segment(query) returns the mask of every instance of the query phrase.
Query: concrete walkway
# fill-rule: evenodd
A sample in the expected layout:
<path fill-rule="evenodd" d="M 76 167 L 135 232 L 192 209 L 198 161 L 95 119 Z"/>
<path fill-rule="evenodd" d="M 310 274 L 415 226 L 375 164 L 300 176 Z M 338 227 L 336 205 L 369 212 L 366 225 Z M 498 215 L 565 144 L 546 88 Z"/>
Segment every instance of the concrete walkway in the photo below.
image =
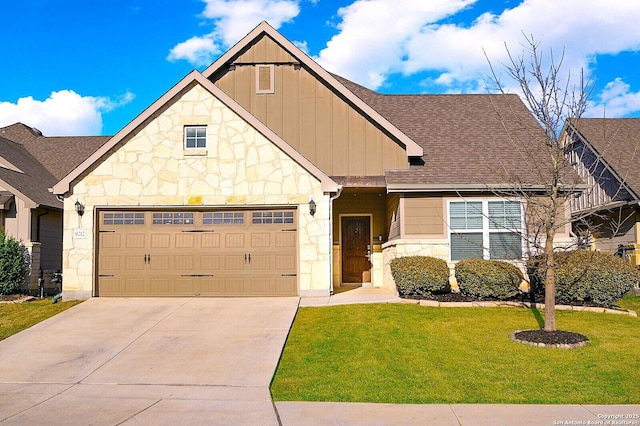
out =
<path fill-rule="evenodd" d="M 384 288 L 366 287 L 358 287 L 350 288 L 345 288 L 337 289 L 333 295 L 325 297 L 321 297 L 301 298 L 300 303 L 300 307 L 321 306 L 326 306 L 350 304 L 379 303 L 416 303 L 418 302 L 399 298 L 396 293 Z"/>
<path fill-rule="evenodd" d="M 306 425 L 380 426 L 393 425 L 474 426 L 561 425 L 640 425 L 640 405 L 507 405 L 435 404 L 431 405 L 343 403 L 305 402 L 277 402 L 276 406 L 283 425 Z"/>

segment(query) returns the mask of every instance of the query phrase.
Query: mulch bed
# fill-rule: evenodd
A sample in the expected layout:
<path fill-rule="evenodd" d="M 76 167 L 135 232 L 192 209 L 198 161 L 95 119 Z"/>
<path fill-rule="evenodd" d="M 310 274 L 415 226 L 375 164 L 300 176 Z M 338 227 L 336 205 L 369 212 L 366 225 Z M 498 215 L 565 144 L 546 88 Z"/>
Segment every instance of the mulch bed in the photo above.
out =
<path fill-rule="evenodd" d="M 467 302 L 490 301 L 500 301 L 497 299 L 481 299 L 455 292 L 439 292 L 424 296 L 399 296 L 406 299 L 421 300 L 431 300 L 441 302 Z M 525 293 L 521 293 L 512 298 L 502 301 L 523 302 L 527 302 L 543 304 L 544 302 L 544 295 L 536 295 Z M 572 301 L 571 305 L 575 306 L 596 307 L 604 307 L 588 301 Z"/>
<path fill-rule="evenodd" d="M 548 346 L 562 348 L 574 348 L 583 346 L 589 342 L 587 337 L 579 333 L 559 330 L 553 331 L 547 331 L 539 329 L 537 330 L 526 330 L 514 332 L 512 335 L 512 339 L 521 343 L 530 344 L 536 346 Z"/>

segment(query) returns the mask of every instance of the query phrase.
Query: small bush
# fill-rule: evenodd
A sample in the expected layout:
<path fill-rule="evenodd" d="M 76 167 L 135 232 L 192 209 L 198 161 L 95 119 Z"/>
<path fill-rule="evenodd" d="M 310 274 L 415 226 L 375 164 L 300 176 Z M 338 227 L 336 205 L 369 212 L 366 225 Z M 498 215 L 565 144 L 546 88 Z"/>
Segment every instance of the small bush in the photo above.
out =
<path fill-rule="evenodd" d="M 5 235 L 4 232 L 0 231 L 0 294 L 14 294 L 20 292 L 26 282 L 26 278 L 29 270 L 28 256 L 25 256 L 26 248 L 20 243 L 13 238 Z"/>
<path fill-rule="evenodd" d="M 632 288 L 640 280 L 640 274 L 636 268 L 627 261 L 609 253 L 595 251 L 580 250 L 556 255 L 556 303 L 561 304 L 577 301 L 589 301 L 597 305 L 608 306 L 618 300 Z M 545 266 L 545 256 L 541 255 L 530 259 L 528 263 L 528 271 L 535 294 L 544 294 Z"/>
<path fill-rule="evenodd" d="M 513 264 L 501 261 L 476 259 L 467 259 L 457 262 L 455 269 L 455 275 L 461 293 L 467 295 L 482 299 L 493 298 L 500 300 L 504 300 L 514 297 L 519 291 L 519 286 L 523 279 L 522 274 L 518 268 Z"/>
<path fill-rule="evenodd" d="M 400 297 L 411 296 L 425 296 L 438 291 L 442 291 L 448 288 L 449 280 L 449 270 L 446 261 L 432 257 L 424 256 L 411 256 L 392 259 L 390 264 L 391 272 L 395 281 Z"/>

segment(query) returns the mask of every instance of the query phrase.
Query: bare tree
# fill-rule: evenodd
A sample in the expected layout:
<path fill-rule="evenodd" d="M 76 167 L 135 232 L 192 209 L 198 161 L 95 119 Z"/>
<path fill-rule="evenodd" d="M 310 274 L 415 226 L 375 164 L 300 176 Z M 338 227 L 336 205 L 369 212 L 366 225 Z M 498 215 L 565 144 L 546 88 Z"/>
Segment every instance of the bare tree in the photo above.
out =
<path fill-rule="evenodd" d="M 524 102 L 542 129 L 527 129 L 526 133 L 529 138 L 517 137 L 519 146 L 513 148 L 522 150 L 523 164 L 542 183 L 536 189 L 512 180 L 512 188 L 502 191 L 501 195 L 526 199 L 529 217 L 529 226 L 537 223 L 537 230 L 527 232 L 531 238 L 527 243 L 542 250 L 545 256 L 545 306 L 544 331 L 556 331 L 555 307 L 556 287 L 556 258 L 554 250 L 557 234 L 571 219 L 567 217 L 567 211 L 571 198 L 582 189 L 583 183 L 573 168 L 571 162 L 571 145 L 562 140 L 562 129 L 568 119 L 579 120 L 587 108 L 592 85 L 582 72 L 573 82 L 570 74 L 563 71 L 564 50 L 557 58 L 551 49 L 547 55 L 542 52 L 540 43 L 533 36 L 525 37 L 522 54 L 514 55 L 506 45 L 509 61 L 503 65 L 510 82 L 514 80 L 519 87 Z M 491 69 L 493 90 L 503 94 L 508 91 L 487 56 Z"/>

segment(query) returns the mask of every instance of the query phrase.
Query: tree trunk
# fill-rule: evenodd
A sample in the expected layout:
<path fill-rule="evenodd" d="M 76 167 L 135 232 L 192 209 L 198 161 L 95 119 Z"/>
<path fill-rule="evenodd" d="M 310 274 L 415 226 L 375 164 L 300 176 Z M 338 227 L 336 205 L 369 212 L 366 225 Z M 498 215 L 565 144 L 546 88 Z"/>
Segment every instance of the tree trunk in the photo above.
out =
<path fill-rule="evenodd" d="M 546 270 L 545 281 L 545 311 L 544 330 L 547 331 L 556 331 L 555 310 L 555 260 L 553 243 L 554 245 L 554 230 L 547 228 L 544 252 L 546 261 L 545 270 Z"/>

